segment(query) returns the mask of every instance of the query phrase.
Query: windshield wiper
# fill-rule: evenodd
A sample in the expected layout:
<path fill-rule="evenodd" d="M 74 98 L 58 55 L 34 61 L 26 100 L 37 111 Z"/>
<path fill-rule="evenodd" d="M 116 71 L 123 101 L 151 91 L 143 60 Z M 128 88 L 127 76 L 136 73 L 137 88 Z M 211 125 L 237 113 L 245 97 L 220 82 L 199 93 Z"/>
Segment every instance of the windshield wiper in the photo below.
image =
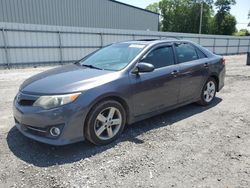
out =
<path fill-rule="evenodd" d="M 104 70 L 100 68 L 92 65 L 80 64 L 83 66 L 94 69 L 102 70 Z"/>

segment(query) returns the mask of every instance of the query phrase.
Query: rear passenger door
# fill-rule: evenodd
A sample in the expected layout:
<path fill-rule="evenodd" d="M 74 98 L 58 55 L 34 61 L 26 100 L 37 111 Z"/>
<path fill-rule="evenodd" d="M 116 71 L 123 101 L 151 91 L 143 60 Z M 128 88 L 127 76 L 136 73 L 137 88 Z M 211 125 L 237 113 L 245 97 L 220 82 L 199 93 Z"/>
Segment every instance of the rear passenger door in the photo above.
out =
<path fill-rule="evenodd" d="M 181 83 L 180 88 L 179 103 L 183 103 L 192 100 L 196 99 L 200 97 L 201 90 L 205 81 L 207 78 L 209 73 L 207 61 L 207 58 L 205 54 L 195 46 L 189 43 L 183 42 L 177 43 L 175 43 L 175 53 L 176 51 L 177 60 L 180 66 L 179 78 Z"/>

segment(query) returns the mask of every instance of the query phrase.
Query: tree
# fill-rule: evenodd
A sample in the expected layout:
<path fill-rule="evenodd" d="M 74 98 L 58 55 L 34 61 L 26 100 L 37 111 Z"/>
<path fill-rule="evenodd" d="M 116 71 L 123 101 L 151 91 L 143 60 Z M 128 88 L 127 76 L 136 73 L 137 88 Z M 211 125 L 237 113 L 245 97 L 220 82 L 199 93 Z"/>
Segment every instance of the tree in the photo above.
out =
<path fill-rule="evenodd" d="M 250 32 L 246 29 L 242 29 L 238 32 L 234 33 L 234 35 L 239 36 L 250 36 Z"/>
<path fill-rule="evenodd" d="M 152 11 L 153 12 L 160 13 L 159 4 L 160 3 L 154 3 L 149 5 L 145 8 L 148 10 Z"/>
<path fill-rule="evenodd" d="M 215 5 L 218 10 L 218 12 L 222 13 L 223 12 L 230 12 L 231 8 L 231 6 L 236 4 L 236 1 L 234 0 L 217 0 L 215 3 Z"/>
<path fill-rule="evenodd" d="M 221 28 L 221 30 L 217 32 L 217 34 L 230 35 L 232 35 L 236 30 L 236 26 L 237 22 L 235 17 L 229 13 L 225 14 L 225 15 L 222 21 L 220 26 Z"/>
<path fill-rule="evenodd" d="M 210 31 L 210 21 L 213 14 L 213 8 L 212 6 L 213 2 L 212 0 L 208 0 L 200 2 L 200 0 L 196 1 L 193 1 L 193 5 L 191 6 L 189 15 L 190 19 L 189 18 L 190 22 L 189 25 L 190 25 L 192 33 L 197 33 L 199 30 L 200 21 L 200 17 L 201 3 L 203 7 L 202 22 L 202 27 L 201 32 L 204 34 L 208 34 Z"/>
<path fill-rule="evenodd" d="M 213 29 L 212 33 L 216 34 L 227 35 L 232 35 L 236 30 L 236 26 L 237 22 L 235 17 L 229 13 L 232 5 L 235 5 L 235 0 L 217 0 L 215 3 L 216 9 L 219 9 L 214 17 Z"/>
<path fill-rule="evenodd" d="M 160 13 L 161 17 L 161 30 L 163 31 L 176 32 L 195 33 L 199 32 L 201 6 L 203 6 L 202 25 L 202 34 L 219 34 L 232 35 L 236 30 L 236 20 L 234 16 L 230 14 L 231 6 L 235 4 L 235 0 L 216 0 L 215 5 L 213 1 L 214 0 L 162 0 L 158 3 L 151 4 L 145 8 L 149 10 Z M 214 17 L 213 4 L 216 8 L 217 12 Z M 249 16 L 250 18 L 250 11 Z"/>
<path fill-rule="evenodd" d="M 250 10 L 248 14 L 248 19 L 250 19 Z M 250 26 L 250 22 L 249 21 L 248 26 Z"/>
<path fill-rule="evenodd" d="M 164 31 L 181 32 L 194 33 L 198 33 L 199 29 L 200 15 L 200 11 L 201 5 L 200 1 L 196 0 L 161 0 L 159 3 L 159 9 L 161 13 L 162 19 L 162 30 Z M 202 29 L 203 33 L 208 33 L 208 26 L 209 18 L 211 17 L 212 9 L 212 0 L 204 0 L 203 3 L 203 20 Z"/>

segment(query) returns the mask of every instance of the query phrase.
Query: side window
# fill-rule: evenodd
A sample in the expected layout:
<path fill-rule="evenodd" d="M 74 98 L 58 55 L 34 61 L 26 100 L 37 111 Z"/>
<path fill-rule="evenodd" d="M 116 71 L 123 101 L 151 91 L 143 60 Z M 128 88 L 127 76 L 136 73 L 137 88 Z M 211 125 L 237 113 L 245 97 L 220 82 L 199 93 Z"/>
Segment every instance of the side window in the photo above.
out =
<path fill-rule="evenodd" d="M 153 64 L 156 69 L 159 68 L 175 64 L 174 60 L 174 56 L 172 47 L 170 46 L 165 46 L 156 49 L 150 52 L 142 61 L 148 63 Z"/>
<path fill-rule="evenodd" d="M 199 57 L 199 59 L 207 58 L 207 57 L 200 49 L 196 48 L 197 53 Z"/>
<path fill-rule="evenodd" d="M 189 44 L 185 43 L 180 43 L 182 44 L 177 44 L 175 45 L 176 49 L 177 57 L 179 63 L 181 63 L 195 60 L 199 59 L 196 52 L 195 48 Z"/>

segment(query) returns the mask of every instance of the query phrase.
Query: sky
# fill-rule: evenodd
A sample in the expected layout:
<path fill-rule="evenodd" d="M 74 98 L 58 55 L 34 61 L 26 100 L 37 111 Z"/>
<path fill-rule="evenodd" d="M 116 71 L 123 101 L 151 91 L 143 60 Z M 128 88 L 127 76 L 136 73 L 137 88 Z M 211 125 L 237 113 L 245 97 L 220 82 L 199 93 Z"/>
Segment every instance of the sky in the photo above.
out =
<path fill-rule="evenodd" d="M 250 21 L 250 19 L 247 19 L 248 15 L 248 11 L 250 10 L 250 0 L 236 0 L 236 5 L 232 6 L 231 13 L 232 14 L 236 17 L 237 23 L 238 23 L 236 27 L 237 27 L 238 31 L 240 29 L 246 29 L 250 30 L 250 27 L 247 27 L 247 26 Z M 159 2 L 159 0 L 118 0 L 118 1 L 135 6 L 142 8 L 144 8 L 148 5 L 155 2 Z"/>

